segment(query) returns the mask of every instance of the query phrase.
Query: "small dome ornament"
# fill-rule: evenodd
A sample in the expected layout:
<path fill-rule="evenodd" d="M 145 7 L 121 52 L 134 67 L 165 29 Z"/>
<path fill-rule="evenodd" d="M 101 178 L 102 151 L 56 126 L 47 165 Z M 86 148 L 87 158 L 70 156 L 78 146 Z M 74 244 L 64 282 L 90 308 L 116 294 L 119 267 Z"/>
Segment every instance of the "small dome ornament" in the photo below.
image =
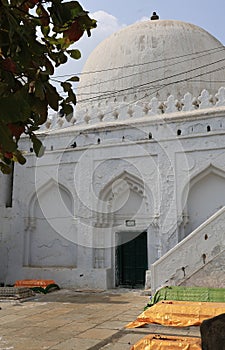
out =
<path fill-rule="evenodd" d="M 156 12 L 153 12 L 152 17 L 151 15 L 151 20 L 159 20 L 159 17 Z"/>

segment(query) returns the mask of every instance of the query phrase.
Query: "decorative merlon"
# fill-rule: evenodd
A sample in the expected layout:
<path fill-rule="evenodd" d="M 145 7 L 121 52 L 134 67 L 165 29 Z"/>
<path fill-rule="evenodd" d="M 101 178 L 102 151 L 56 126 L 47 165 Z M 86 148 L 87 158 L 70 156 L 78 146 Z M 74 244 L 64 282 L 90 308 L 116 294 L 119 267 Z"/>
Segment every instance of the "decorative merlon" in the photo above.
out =
<path fill-rule="evenodd" d="M 56 115 L 48 119 L 45 124 L 41 128 L 41 130 L 51 130 L 69 127 L 75 125 L 80 125 L 97 124 L 103 122 L 136 119 L 144 117 L 149 117 L 157 115 L 191 111 L 225 106 L 225 87 L 220 87 L 215 96 L 210 95 L 208 91 L 204 89 L 198 97 L 194 97 L 188 92 L 179 100 L 172 95 L 169 96 L 166 101 L 160 101 L 157 97 L 153 97 L 149 102 L 143 101 L 139 101 L 128 103 L 124 97 L 120 104 L 117 99 L 108 100 L 104 101 L 99 101 L 98 105 L 87 104 L 85 108 L 77 112 L 75 116 L 61 118 Z"/>

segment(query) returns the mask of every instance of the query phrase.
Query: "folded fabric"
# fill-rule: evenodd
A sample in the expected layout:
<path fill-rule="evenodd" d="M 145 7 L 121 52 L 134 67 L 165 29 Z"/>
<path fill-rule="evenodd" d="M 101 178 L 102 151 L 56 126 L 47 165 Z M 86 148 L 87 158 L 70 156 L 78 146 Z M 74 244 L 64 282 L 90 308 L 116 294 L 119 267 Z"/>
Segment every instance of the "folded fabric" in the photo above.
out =
<path fill-rule="evenodd" d="M 225 313 L 225 303 L 205 302 L 197 302 L 175 301 L 161 301 L 147 309 L 141 314 L 137 317 L 136 321 L 129 323 L 125 328 L 136 328 L 144 325 L 153 323 L 162 325 L 179 327 L 194 326 L 192 325 L 198 326 L 206 319 L 211 318 L 220 314 Z"/>
<path fill-rule="evenodd" d="M 201 350 L 201 339 L 199 338 L 184 337 L 172 336 L 168 336 L 156 335 L 152 334 L 145 337 L 140 340 L 134 345 L 131 348 L 131 350 Z"/>

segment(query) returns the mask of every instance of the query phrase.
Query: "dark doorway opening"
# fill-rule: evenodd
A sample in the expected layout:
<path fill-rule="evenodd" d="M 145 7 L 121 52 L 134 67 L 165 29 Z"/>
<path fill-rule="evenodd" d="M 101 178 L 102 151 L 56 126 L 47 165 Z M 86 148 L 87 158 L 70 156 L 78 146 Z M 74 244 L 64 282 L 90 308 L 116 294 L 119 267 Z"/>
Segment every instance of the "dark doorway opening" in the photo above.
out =
<path fill-rule="evenodd" d="M 143 232 L 139 234 L 130 232 L 118 234 L 118 244 L 116 251 L 116 286 L 132 288 L 142 288 L 145 284 L 145 273 L 148 268 L 147 253 L 147 232 Z M 124 242 L 122 244 L 119 242 Z"/>

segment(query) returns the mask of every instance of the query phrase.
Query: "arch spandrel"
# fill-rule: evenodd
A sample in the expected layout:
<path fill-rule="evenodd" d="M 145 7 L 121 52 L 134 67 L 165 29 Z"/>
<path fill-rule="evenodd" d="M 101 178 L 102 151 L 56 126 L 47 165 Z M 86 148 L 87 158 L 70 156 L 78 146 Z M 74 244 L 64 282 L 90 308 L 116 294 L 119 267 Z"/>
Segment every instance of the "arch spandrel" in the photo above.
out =
<path fill-rule="evenodd" d="M 152 215 L 153 217 L 154 207 L 154 203 L 153 196 L 150 190 L 146 184 L 144 184 L 143 180 L 136 176 L 124 170 L 121 174 L 113 178 L 108 182 L 100 192 L 99 196 L 98 217 L 98 223 L 103 222 L 106 224 L 111 224 L 116 221 L 123 222 L 127 219 L 148 217 L 149 220 Z"/>

